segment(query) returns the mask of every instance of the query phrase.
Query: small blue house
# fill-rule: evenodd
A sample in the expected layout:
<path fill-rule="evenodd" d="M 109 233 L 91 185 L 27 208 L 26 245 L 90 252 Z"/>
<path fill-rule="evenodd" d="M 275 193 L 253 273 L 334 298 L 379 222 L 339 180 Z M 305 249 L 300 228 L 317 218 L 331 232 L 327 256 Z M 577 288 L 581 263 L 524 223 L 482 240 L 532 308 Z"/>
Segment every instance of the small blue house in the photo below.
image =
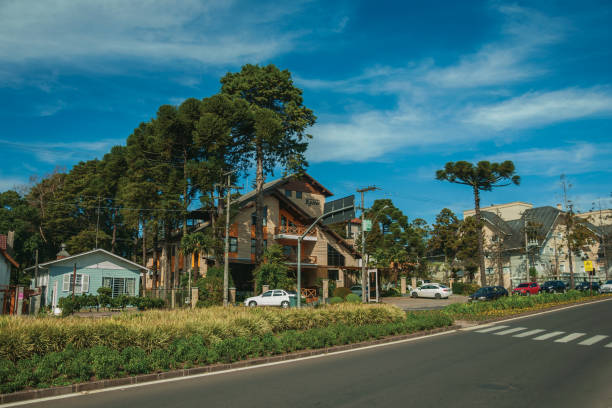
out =
<path fill-rule="evenodd" d="M 57 259 L 52 261 L 39 264 L 37 276 L 33 280 L 33 287 L 41 287 L 41 304 L 56 308 L 61 297 L 71 296 L 74 290 L 75 295 L 90 294 L 96 295 L 99 287 L 108 287 L 112 289 L 112 298 L 121 295 L 138 296 L 140 287 L 141 273 L 147 273 L 147 268 L 103 249 L 97 249 L 75 255 L 69 255 L 63 246 L 61 251 L 57 255 Z M 76 268 L 76 282 L 74 280 Z"/>

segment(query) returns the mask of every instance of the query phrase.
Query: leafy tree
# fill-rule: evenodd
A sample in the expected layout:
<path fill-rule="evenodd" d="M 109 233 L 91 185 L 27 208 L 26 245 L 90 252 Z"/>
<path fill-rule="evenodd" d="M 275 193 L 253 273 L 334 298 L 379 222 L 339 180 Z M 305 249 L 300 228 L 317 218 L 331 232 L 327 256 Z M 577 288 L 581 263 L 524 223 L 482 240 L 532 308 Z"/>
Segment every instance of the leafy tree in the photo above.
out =
<path fill-rule="evenodd" d="M 515 174 L 515 167 L 512 161 L 505 161 L 501 163 L 493 163 L 486 161 L 480 161 L 476 166 L 471 163 L 464 161 L 446 163 L 445 168 L 436 172 L 436 179 L 469 186 L 472 188 L 474 197 L 476 219 L 482 224 L 482 219 L 480 209 L 480 191 L 490 191 L 494 188 L 506 186 L 511 184 L 520 185 L 520 177 Z M 478 235 L 478 251 L 479 265 L 481 277 L 481 285 L 486 286 L 484 250 L 484 240 L 481 226 Z"/>
<path fill-rule="evenodd" d="M 34 251 L 40 247 L 42 243 L 37 231 L 37 223 L 38 215 L 36 209 L 30 206 L 27 200 L 15 191 L 11 190 L 0 193 L 0 234 L 8 234 L 9 231 L 15 231 L 13 248 L 17 262 L 23 267 L 28 265 L 32 262 Z"/>
<path fill-rule="evenodd" d="M 370 210 L 366 212 L 365 217 L 372 221 L 372 230 L 366 234 L 366 252 L 372 255 L 374 265 L 380 268 L 392 268 L 394 274 L 405 274 L 409 271 L 421 273 L 425 270 L 426 241 L 428 230 L 425 220 L 415 219 L 410 223 L 407 216 L 388 199 L 382 199 L 374 202 Z"/>
<path fill-rule="evenodd" d="M 564 243 L 567 249 L 570 274 L 570 285 L 571 289 L 575 289 L 574 269 L 572 255 L 581 256 L 583 247 L 593 243 L 595 240 L 595 234 L 586 225 L 587 220 L 586 220 L 577 216 L 576 215 L 571 204 L 568 211 L 563 214 L 563 222 L 565 226 Z"/>
<path fill-rule="evenodd" d="M 468 272 L 471 281 L 479 265 L 478 250 L 478 236 L 481 232 L 481 223 L 473 217 L 469 217 L 460 222 L 456 244 L 456 257 L 459 261 L 464 271 Z"/>
<path fill-rule="evenodd" d="M 245 133 L 244 141 L 247 142 L 248 150 L 241 158 L 242 162 L 250 165 L 254 162 L 256 170 L 256 222 L 255 226 L 256 244 L 256 263 L 260 263 L 263 252 L 263 186 L 267 174 L 271 174 L 275 166 L 279 165 L 292 172 L 301 171 L 307 164 L 304 154 L 307 147 L 307 139 L 312 137 L 304 131 L 310 126 L 314 125 L 316 118 L 311 110 L 303 105 L 302 91 L 293 85 L 290 72 L 286 70 L 282 71 L 273 65 L 262 66 L 247 64 L 237 73 L 228 73 L 221 80 L 223 94 L 244 100 L 248 103 L 252 126 L 247 126 L 242 129 Z"/>
<path fill-rule="evenodd" d="M 289 269 L 285 263 L 285 258 L 281 245 L 270 245 L 264 253 L 263 261 L 254 271 L 256 291 L 261 292 L 263 285 L 268 285 L 274 289 L 292 289 L 294 286 L 294 281 L 288 277 Z"/>
<path fill-rule="evenodd" d="M 444 207 L 437 216 L 432 228 L 431 236 L 427 243 L 429 251 L 432 253 L 438 253 L 444 255 L 444 262 L 447 263 L 455 258 L 457 250 L 457 242 L 460 223 L 458 219 L 450 209 Z"/>

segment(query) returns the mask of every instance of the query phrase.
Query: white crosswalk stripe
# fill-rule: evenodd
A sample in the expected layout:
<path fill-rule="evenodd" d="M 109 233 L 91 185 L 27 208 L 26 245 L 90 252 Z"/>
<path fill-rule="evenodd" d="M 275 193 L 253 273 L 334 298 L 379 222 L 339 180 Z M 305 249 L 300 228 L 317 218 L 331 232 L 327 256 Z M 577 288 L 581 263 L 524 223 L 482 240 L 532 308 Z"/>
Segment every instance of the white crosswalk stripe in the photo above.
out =
<path fill-rule="evenodd" d="M 518 332 L 526 329 L 525 327 L 516 327 L 518 328 L 513 328 L 494 333 L 492 334 L 499 335 L 504 335 Z"/>
<path fill-rule="evenodd" d="M 555 341 L 555 342 L 562 343 L 567 343 L 581 337 L 586 335 L 586 333 L 573 333 L 556 340 Z"/>
<path fill-rule="evenodd" d="M 478 330 L 475 332 L 482 333 L 486 333 L 494 331 L 499 330 L 510 327 L 508 326 L 500 325 L 502 326 L 494 326 L 479 330 Z"/>
<path fill-rule="evenodd" d="M 513 337 L 522 338 L 527 337 L 544 332 L 546 330 L 540 329 L 535 329 L 526 332 L 514 335 Z"/>
<path fill-rule="evenodd" d="M 589 346 L 594 344 L 608 337 L 607 335 L 596 335 L 577 344 L 581 345 L 585 345 Z"/>
<path fill-rule="evenodd" d="M 607 348 L 612 348 L 612 343 L 610 343 L 605 346 Z"/>
<path fill-rule="evenodd" d="M 565 333 L 566 332 L 560 331 L 554 331 L 556 332 L 551 332 L 540 336 L 533 339 L 533 340 L 537 340 L 540 341 L 550 339 L 550 338 L 558 336 Z"/>

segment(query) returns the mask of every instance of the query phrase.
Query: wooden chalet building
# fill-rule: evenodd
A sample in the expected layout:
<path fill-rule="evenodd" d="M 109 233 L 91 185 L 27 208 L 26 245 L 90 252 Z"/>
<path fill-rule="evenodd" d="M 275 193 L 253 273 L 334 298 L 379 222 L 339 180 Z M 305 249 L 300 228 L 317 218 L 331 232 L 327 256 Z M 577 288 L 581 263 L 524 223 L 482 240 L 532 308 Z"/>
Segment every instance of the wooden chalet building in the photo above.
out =
<path fill-rule="evenodd" d="M 334 195 L 307 173 L 300 176 L 287 176 L 264 184 L 264 216 L 263 223 L 264 247 L 273 244 L 281 245 L 289 266 L 295 270 L 297 266 L 297 238 L 322 214 L 327 197 Z M 359 261 L 360 257 L 352 243 L 346 240 L 331 228 L 319 222 L 302 241 L 302 287 L 309 288 L 317 286 L 320 278 L 334 280 L 337 287 L 353 285 L 358 279 Z M 230 272 L 238 291 L 253 291 L 253 271 L 255 267 L 255 207 L 256 191 L 251 191 L 238 198 L 239 213 L 233 217 L 230 228 L 229 251 Z M 190 264 L 201 276 L 205 276 L 208 268 L 214 264 L 214 254 L 197 254 L 186 257 L 189 262 L 185 262 L 180 255 L 178 260 L 173 259 L 171 274 L 175 269 L 182 273 L 187 272 Z M 210 222 L 202 222 L 191 229 L 200 230 L 210 227 Z M 153 289 L 153 280 L 149 276 L 144 284 L 147 289 Z M 164 282 L 163 276 L 156 281 Z M 152 258 L 149 263 L 153 266 Z"/>

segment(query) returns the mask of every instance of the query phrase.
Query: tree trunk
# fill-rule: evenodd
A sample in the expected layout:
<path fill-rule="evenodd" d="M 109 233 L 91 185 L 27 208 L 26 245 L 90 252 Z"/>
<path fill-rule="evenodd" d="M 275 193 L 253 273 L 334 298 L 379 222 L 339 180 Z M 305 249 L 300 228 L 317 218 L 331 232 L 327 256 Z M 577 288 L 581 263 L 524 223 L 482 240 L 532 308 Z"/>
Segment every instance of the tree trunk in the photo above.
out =
<path fill-rule="evenodd" d="M 257 154 L 256 161 L 257 159 L 256 178 L 256 212 L 255 235 L 255 262 L 257 266 L 261 263 L 263 252 L 263 209 L 264 205 L 263 186 L 264 182 L 263 159 L 263 154 L 261 146 L 258 143 L 257 150 Z"/>
<path fill-rule="evenodd" d="M 173 286 L 174 288 L 178 288 L 180 285 L 179 261 L 179 248 L 178 244 L 175 244 L 174 247 L 174 276 L 173 274 L 174 279 Z"/>
<path fill-rule="evenodd" d="M 487 286 L 486 281 L 485 259 L 484 254 L 484 240 L 482 226 L 482 221 L 480 209 L 480 204 L 479 191 L 477 186 L 474 186 L 475 213 L 476 219 L 478 223 L 478 254 L 481 282 L 481 286 Z"/>
<path fill-rule="evenodd" d="M 146 253 L 146 221 L 143 216 L 142 223 L 142 264 L 145 268 L 147 264 Z"/>
<path fill-rule="evenodd" d="M 157 227 L 156 225 L 153 240 L 153 270 L 152 285 L 152 289 L 157 289 L 158 285 L 159 272 L 158 269 L 158 259 L 159 255 L 158 250 L 158 245 L 157 238 L 158 232 Z"/>
<path fill-rule="evenodd" d="M 498 237 L 498 242 L 496 247 L 497 251 L 497 257 L 499 281 L 499 286 L 504 286 L 503 262 L 502 255 L 502 248 L 503 250 L 502 244 L 501 237 Z"/>
<path fill-rule="evenodd" d="M 113 218 L 113 230 L 112 234 L 111 251 L 113 253 L 115 253 L 116 246 L 117 224 L 116 219 L 118 210 L 115 210 L 115 212 Z"/>

